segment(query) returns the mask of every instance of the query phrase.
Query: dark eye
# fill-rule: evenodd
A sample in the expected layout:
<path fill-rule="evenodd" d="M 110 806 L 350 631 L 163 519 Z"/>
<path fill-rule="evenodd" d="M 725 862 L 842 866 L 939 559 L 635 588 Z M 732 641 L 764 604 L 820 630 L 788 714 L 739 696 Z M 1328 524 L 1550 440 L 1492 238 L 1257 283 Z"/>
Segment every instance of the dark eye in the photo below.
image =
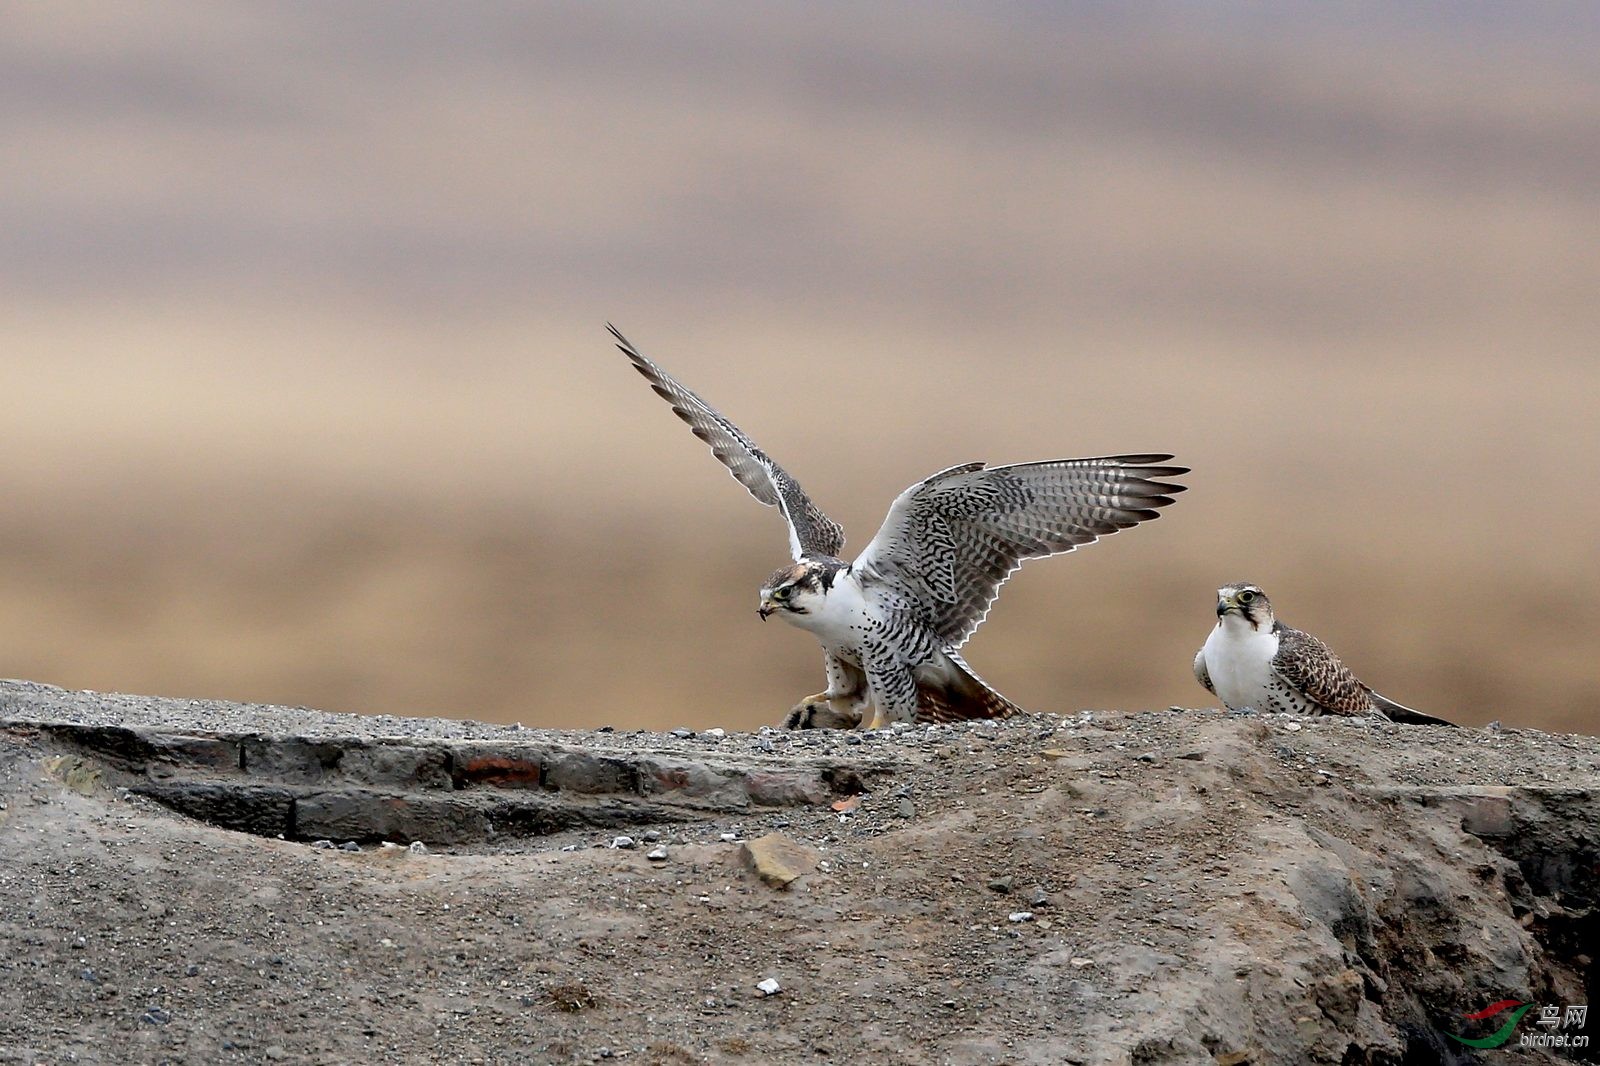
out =
<path fill-rule="evenodd" d="M 788 585 L 775 589 L 773 594 L 774 598 L 780 600 L 787 599 L 791 596 L 794 586 Z"/>
<path fill-rule="evenodd" d="M 1237 597 L 1237 601 L 1242 604 L 1250 603 L 1256 599 L 1256 592 L 1249 590 L 1244 590 L 1239 593 Z"/>

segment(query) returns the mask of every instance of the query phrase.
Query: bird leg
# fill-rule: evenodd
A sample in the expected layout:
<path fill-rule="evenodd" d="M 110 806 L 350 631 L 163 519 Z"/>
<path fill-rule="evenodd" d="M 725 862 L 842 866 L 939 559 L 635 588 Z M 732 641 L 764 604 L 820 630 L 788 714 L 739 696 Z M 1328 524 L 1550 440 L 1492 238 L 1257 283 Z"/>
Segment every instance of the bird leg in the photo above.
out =
<path fill-rule="evenodd" d="M 897 723 L 913 723 L 916 719 L 918 706 L 916 682 L 911 668 L 900 662 L 890 660 L 874 662 L 870 661 L 864 665 L 870 702 L 875 709 L 867 728 L 878 729 Z"/>
<path fill-rule="evenodd" d="M 828 728 L 850 729 L 857 727 L 863 719 L 865 700 L 851 695 L 831 696 L 825 691 L 804 698 L 790 711 L 783 724 L 787 729 Z"/>
<path fill-rule="evenodd" d="M 869 701 L 867 680 L 861 668 L 830 651 L 825 651 L 825 665 L 828 687 L 823 691 L 805 698 L 793 708 L 784 721 L 785 728 L 831 728 L 852 729 L 858 727 L 865 718 Z"/>

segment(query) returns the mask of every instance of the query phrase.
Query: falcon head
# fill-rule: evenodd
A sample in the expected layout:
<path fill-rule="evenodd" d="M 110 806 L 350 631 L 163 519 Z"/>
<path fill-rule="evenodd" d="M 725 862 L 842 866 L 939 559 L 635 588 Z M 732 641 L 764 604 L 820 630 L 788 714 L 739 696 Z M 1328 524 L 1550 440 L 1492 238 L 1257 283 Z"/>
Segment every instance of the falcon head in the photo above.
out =
<path fill-rule="evenodd" d="M 803 616 L 818 610 L 832 587 L 835 578 L 844 565 L 837 560 L 805 559 L 776 571 L 769 577 L 760 591 L 760 606 L 757 612 L 763 620 L 774 613 L 783 612 L 789 616 Z"/>
<path fill-rule="evenodd" d="M 1270 600 L 1259 586 L 1249 582 L 1240 582 L 1223 586 L 1217 590 L 1216 611 L 1220 624 L 1231 624 L 1248 627 L 1253 630 L 1271 630 L 1276 619 Z"/>

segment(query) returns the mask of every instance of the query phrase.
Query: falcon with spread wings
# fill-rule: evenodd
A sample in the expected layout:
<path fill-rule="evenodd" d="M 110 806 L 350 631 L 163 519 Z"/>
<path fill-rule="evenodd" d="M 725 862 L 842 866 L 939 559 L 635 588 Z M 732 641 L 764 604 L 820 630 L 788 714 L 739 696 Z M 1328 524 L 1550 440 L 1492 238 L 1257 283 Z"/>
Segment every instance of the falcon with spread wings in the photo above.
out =
<path fill-rule="evenodd" d="M 894 723 L 1007 717 L 1021 709 L 989 686 L 963 660 L 958 651 L 985 618 L 1003 583 L 1024 560 L 1068 551 L 1157 516 L 1185 487 L 1165 480 L 1188 471 L 1168 464 L 1168 454 L 1139 454 L 990 466 L 980 461 L 947 468 L 908 488 L 895 500 L 875 537 L 852 563 L 843 560 L 844 530 L 818 509 L 796 481 L 730 421 L 640 352 L 611 326 L 618 348 L 758 502 L 779 508 L 788 526 L 792 563 L 775 572 L 760 591 L 760 617 L 775 615 L 817 636 L 825 652 L 827 689 L 798 703 L 785 722 L 791 727 L 879 727 Z"/>

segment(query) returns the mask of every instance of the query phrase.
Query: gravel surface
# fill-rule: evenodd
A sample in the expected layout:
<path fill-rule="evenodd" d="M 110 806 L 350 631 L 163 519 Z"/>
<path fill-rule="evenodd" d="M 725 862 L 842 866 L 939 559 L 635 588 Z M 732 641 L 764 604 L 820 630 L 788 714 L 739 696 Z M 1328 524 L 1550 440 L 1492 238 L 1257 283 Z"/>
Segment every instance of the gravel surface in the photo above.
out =
<path fill-rule="evenodd" d="M 863 734 L 550 732 L 435 719 L 365 718 L 294 709 L 82 693 L 5 681 L 0 690 L 0 920 L 9 949 L 0 960 L 0 1062 L 134 1062 L 922 1062 L 991 1063 L 1444 1062 L 1462 1014 L 1504 997 L 1579 1004 L 1594 986 L 1594 873 L 1600 858 L 1600 739 L 1521 731 L 1450 729 L 1183 710 L 1108 712 Z M 780 762 L 791 756 L 873 757 L 890 766 L 862 795 L 809 806 L 723 812 L 699 821 L 452 845 L 331 847 L 233 832 L 180 816 L 128 790 L 115 769 L 88 766 L 34 723 L 134 726 L 193 733 L 458 740 L 517 739 L 604 751 L 701 753 Z M 761 878 L 746 843 L 776 833 L 807 870 L 783 889 Z M 1510 1050 L 1502 1062 L 1559 1061 L 1538 1050 Z"/>

